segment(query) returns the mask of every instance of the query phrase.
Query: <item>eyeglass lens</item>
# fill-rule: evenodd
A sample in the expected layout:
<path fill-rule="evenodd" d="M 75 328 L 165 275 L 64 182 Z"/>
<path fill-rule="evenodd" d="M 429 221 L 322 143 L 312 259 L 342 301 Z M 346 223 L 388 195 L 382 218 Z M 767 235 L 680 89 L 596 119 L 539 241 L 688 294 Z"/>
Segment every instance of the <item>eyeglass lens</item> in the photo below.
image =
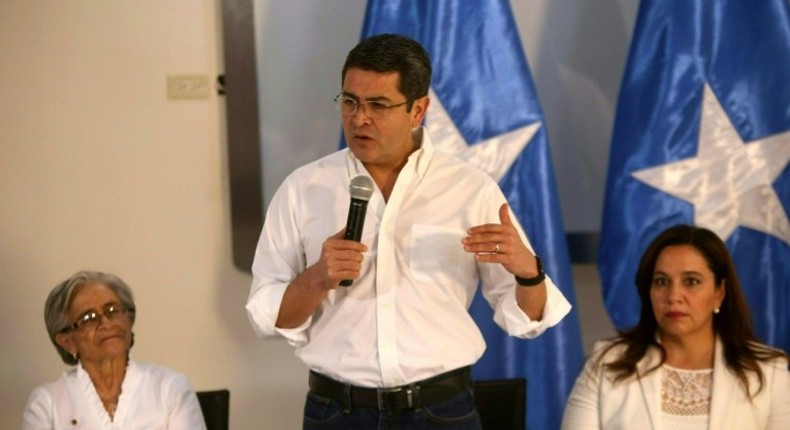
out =
<path fill-rule="evenodd" d="M 343 116 L 353 116 L 359 109 L 362 104 L 364 113 L 372 118 L 380 119 L 385 116 L 390 109 L 404 105 L 408 102 L 404 102 L 395 104 L 390 104 L 383 101 L 376 101 L 374 100 L 361 102 L 353 98 L 341 95 L 338 95 L 335 99 L 336 106 Z"/>
<path fill-rule="evenodd" d="M 126 308 L 119 304 L 107 304 L 101 312 L 95 311 L 89 311 L 77 320 L 70 328 L 83 331 L 85 330 L 94 329 L 100 325 L 102 315 L 111 322 L 127 316 Z"/>

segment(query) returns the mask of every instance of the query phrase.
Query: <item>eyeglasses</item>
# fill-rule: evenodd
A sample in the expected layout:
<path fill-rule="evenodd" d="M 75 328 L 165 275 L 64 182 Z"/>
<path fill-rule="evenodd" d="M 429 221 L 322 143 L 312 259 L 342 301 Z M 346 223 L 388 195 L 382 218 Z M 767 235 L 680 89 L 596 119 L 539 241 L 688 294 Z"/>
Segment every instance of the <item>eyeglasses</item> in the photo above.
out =
<path fill-rule="evenodd" d="M 334 100 L 336 107 L 343 116 L 348 117 L 352 116 L 358 112 L 360 104 L 365 106 L 364 111 L 366 115 L 373 119 L 382 119 L 388 114 L 389 110 L 409 103 L 409 100 L 394 105 L 384 101 L 377 101 L 373 100 L 361 102 L 351 97 L 340 94 L 338 94 Z"/>
<path fill-rule="evenodd" d="M 102 311 L 89 311 L 84 314 L 75 322 L 69 326 L 61 330 L 62 333 L 73 331 L 77 331 L 84 332 L 94 330 L 100 325 L 102 316 L 110 322 L 115 322 L 127 318 L 135 312 L 135 308 L 126 308 L 122 305 L 118 304 L 108 304 L 103 307 Z"/>

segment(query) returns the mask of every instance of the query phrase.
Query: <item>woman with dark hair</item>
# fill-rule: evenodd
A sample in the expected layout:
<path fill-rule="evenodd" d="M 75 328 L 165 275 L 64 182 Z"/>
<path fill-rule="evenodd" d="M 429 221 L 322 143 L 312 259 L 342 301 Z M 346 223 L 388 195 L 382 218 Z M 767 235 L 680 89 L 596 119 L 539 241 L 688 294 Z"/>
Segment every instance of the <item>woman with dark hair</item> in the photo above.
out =
<path fill-rule="evenodd" d="M 33 390 L 23 415 L 22 430 L 45 429 L 156 429 L 181 430 L 206 429 L 197 397 L 186 377 L 178 372 L 159 366 L 134 362 L 128 356 L 134 340 L 132 328 L 135 321 L 136 309 L 131 290 L 125 282 L 116 276 L 107 273 L 82 271 L 59 284 L 50 292 L 45 305 L 45 323 L 50 339 L 64 363 L 75 366 L 55 381 L 42 385 Z"/>
<path fill-rule="evenodd" d="M 759 342 L 753 332 L 750 312 L 740 288 L 733 263 L 725 244 L 711 230 L 679 224 L 666 230 L 648 246 L 641 259 L 635 279 L 641 303 L 640 319 L 637 325 L 611 340 L 597 343 L 569 397 L 562 424 L 562 430 L 589 429 L 790 429 L 790 375 L 786 353 Z"/>

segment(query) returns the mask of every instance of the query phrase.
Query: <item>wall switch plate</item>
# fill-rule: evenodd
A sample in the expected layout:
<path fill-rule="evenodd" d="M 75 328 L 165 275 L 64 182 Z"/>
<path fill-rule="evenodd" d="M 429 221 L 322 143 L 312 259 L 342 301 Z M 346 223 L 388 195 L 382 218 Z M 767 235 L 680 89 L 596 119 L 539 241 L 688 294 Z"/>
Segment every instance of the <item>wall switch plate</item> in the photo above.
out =
<path fill-rule="evenodd" d="M 167 95 L 169 99 L 195 99 L 208 98 L 209 94 L 209 79 L 207 75 L 193 74 L 176 74 L 167 76 Z"/>

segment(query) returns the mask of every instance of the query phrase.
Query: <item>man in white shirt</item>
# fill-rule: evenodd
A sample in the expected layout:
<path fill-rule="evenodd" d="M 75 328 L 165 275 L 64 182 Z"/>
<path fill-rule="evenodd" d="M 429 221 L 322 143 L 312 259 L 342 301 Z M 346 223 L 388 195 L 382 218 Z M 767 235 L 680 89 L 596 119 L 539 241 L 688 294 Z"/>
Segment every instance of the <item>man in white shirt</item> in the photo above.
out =
<path fill-rule="evenodd" d="M 296 349 L 296 354 L 310 370 L 310 388 L 305 409 L 304 428 L 375 428 L 382 422 L 395 428 L 481 428 L 469 387 L 469 367 L 482 356 L 486 343 L 468 311 L 479 283 L 494 312 L 494 321 L 512 336 L 531 339 L 559 322 L 570 310 L 570 305 L 546 274 L 496 182 L 482 171 L 450 155 L 435 150 L 428 133 L 420 126 L 429 105 L 430 61 L 424 49 L 414 40 L 398 35 L 376 35 L 361 42 L 348 54 L 342 73 L 342 91 L 336 99 L 348 147 L 300 168 L 286 178 L 271 201 L 252 267 L 254 277 L 246 309 L 254 329 L 262 337 L 284 336 Z M 344 239 L 351 180 L 360 175 L 370 177 L 374 184 L 360 242 Z M 350 287 L 340 286 L 342 280 L 352 280 Z"/>

